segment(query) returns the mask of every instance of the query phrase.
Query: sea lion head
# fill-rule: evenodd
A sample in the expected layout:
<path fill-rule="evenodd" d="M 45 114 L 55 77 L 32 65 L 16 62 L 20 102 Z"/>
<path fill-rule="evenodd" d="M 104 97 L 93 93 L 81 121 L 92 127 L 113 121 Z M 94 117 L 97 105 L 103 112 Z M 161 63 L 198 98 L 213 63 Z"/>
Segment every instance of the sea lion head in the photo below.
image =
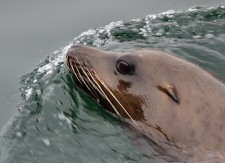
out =
<path fill-rule="evenodd" d="M 148 109 L 156 107 L 161 98 L 161 93 L 167 94 L 165 98 L 170 98 L 169 101 L 178 105 L 180 101 L 175 88 L 172 84 L 165 84 L 169 75 L 167 76 L 161 76 L 160 71 L 168 71 L 166 62 L 164 63 L 158 58 L 158 52 L 147 50 L 141 50 L 122 52 L 107 52 L 95 48 L 82 46 L 83 45 L 74 45 L 67 51 L 67 64 L 75 79 L 77 86 L 83 91 L 100 104 L 103 108 L 124 118 L 128 118 L 137 121 L 145 121 L 147 117 L 151 116 L 152 111 Z M 159 65 L 161 66 L 160 69 L 159 71 Z M 164 105 L 166 105 L 165 101 Z"/>
<path fill-rule="evenodd" d="M 116 114 L 124 120 L 146 135 L 153 136 L 163 142 L 179 142 L 191 146 L 200 144 L 206 148 L 217 148 L 225 149 L 224 139 L 225 129 L 219 126 L 224 126 L 224 118 L 225 112 L 224 105 L 225 85 L 209 73 L 198 66 L 168 53 L 154 50 L 144 49 L 133 50 L 122 52 L 113 52 L 100 50 L 92 47 L 88 47 L 80 45 L 74 45 L 67 51 L 67 64 L 74 77 L 77 86 L 109 112 Z M 203 141 L 207 138 L 207 142 Z"/>

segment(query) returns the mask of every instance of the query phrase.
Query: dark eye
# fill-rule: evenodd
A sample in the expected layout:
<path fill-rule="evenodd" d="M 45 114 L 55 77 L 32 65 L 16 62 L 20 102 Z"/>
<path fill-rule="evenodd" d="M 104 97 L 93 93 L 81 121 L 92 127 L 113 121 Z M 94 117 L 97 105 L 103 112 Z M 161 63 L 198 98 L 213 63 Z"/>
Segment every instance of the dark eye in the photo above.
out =
<path fill-rule="evenodd" d="M 134 74 L 134 66 L 130 64 L 125 61 L 121 60 L 117 60 L 116 67 L 119 73 L 120 72 L 122 74 L 126 75 L 127 74 L 131 75 Z"/>

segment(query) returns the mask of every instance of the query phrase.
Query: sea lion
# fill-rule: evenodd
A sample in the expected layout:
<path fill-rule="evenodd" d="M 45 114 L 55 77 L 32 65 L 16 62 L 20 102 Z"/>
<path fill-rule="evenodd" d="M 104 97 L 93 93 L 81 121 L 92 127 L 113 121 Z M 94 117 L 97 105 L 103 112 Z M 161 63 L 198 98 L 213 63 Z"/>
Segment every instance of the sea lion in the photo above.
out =
<path fill-rule="evenodd" d="M 216 78 L 205 70 L 194 64 L 170 54 L 156 50 L 142 49 L 124 52 L 113 52 L 100 50 L 92 47 L 87 47 L 80 45 L 74 45 L 67 51 L 67 64 L 71 73 L 73 74 L 77 86 L 103 107 L 103 108 L 116 115 L 123 118 L 144 134 L 157 140 L 157 141 L 176 144 L 180 147 L 200 147 L 209 150 L 214 150 L 225 151 L 225 86 L 222 81 Z"/>

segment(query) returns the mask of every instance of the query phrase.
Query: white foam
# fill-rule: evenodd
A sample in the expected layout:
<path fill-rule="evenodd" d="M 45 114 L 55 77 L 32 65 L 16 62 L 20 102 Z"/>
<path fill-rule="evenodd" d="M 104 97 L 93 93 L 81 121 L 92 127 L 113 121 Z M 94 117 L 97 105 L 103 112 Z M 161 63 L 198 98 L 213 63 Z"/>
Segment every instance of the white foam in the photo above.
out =
<path fill-rule="evenodd" d="M 49 63 L 39 68 L 38 71 L 39 73 L 43 73 L 50 70 L 52 67 L 51 63 Z"/>
<path fill-rule="evenodd" d="M 189 12 L 193 12 L 199 10 L 195 7 L 192 7 L 188 9 Z"/>
<path fill-rule="evenodd" d="M 25 93 L 26 99 L 29 99 L 31 97 L 33 89 L 31 88 L 27 89 L 26 88 Z"/>
<path fill-rule="evenodd" d="M 43 66 L 38 68 L 38 73 L 43 74 L 45 74 L 45 78 L 46 78 L 51 75 L 54 71 L 54 70 L 56 67 L 57 66 L 61 63 L 65 61 L 66 55 L 66 54 L 68 50 L 72 45 L 73 44 L 68 44 L 68 45 L 63 48 L 63 49 L 59 51 L 59 50 L 54 51 L 53 54 L 55 55 L 60 54 L 57 57 L 52 60 L 47 64 Z M 30 98 L 34 90 L 32 90 L 34 89 L 29 87 L 24 90 L 25 94 L 26 100 Z M 40 90 L 36 90 L 36 92 L 39 96 L 41 92 Z M 49 93 L 48 91 L 47 95 L 52 92 L 52 89 L 49 89 Z M 34 78 L 33 83 L 36 83 L 37 81 L 37 79 L 35 79 Z M 28 78 L 26 81 L 25 79 L 25 84 L 27 84 L 27 83 Z M 50 81 L 46 80 L 46 84 L 47 83 Z"/>
<path fill-rule="evenodd" d="M 82 42 L 85 46 L 89 38 L 93 41 L 92 45 L 97 46 L 99 46 L 103 44 L 109 40 L 111 38 L 112 38 L 111 31 L 111 30 L 117 28 L 115 27 L 119 27 L 124 26 L 124 22 L 122 21 L 115 21 L 117 22 L 112 22 L 104 27 L 100 27 L 96 29 L 94 28 L 93 28 L 85 32 L 82 32 L 78 37 L 74 38 L 73 42 L 75 43 L 73 44 L 80 44 Z M 98 36 L 101 34 L 107 34 L 107 36 L 109 39 L 105 40 L 103 40 Z"/>
<path fill-rule="evenodd" d="M 157 18 L 157 15 L 153 14 L 149 15 L 148 14 L 145 18 L 145 20 L 150 19 L 152 20 Z"/>
<path fill-rule="evenodd" d="M 162 16 L 160 15 L 167 16 L 173 18 L 175 13 L 179 13 L 181 11 L 176 11 L 176 12 L 173 10 L 168 10 L 168 11 L 160 13 L 159 15 L 158 13 L 158 16 Z"/>
<path fill-rule="evenodd" d="M 66 55 L 66 54 L 68 50 L 71 46 L 73 44 L 70 44 L 66 46 L 61 50 L 61 55 L 60 53 L 56 58 L 55 58 L 52 60 L 47 64 L 43 66 L 38 68 L 38 73 L 43 74 L 41 73 L 46 73 L 47 76 L 51 74 L 52 74 L 53 71 L 56 65 L 57 66 L 60 64 L 58 63 L 64 62 Z M 53 54 L 58 54 L 60 51 L 56 50 L 58 51 L 54 51 Z"/>
<path fill-rule="evenodd" d="M 124 26 L 124 22 L 122 21 L 118 21 L 116 22 L 112 22 L 104 27 L 104 28 L 106 31 L 109 37 L 111 36 L 111 30 L 117 27 L 121 27 Z"/>

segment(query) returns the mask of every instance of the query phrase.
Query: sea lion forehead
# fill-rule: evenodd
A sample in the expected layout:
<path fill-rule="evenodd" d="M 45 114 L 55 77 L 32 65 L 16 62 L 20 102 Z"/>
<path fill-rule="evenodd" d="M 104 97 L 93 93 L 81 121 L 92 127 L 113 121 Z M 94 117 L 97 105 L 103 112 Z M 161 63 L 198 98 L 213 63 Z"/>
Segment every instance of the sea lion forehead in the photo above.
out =
<path fill-rule="evenodd" d="M 164 52 L 160 51 L 161 50 L 147 49 L 139 49 L 133 52 L 137 54 L 135 55 L 140 55 L 138 56 L 143 57 L 147 55 L 148 56 L 162 55 L 166 55 L 168 53 Z"/>
<path fill-rule="evenodd" d="M 123 59 L 130 61 L 129 60 L 137 66 L 137 65 L 141 66 L 140 65 L 146 62 L 151 63 L 149 62 L 155 59 L 153 58 L 158 58 L 161 54 L 165 54 L 162 52 L 150 49 L 137 49 L 135 50 L 131 50 L 133 51 L 124 52 L 121 56 L 117 57 Z"/>
<path fill-rule="evenodd" d="M 142 60 L 143 54 L 142 54 L 137 51 L 125 51 L 127 52 L 123 52 L 118 55 L 117 56 L 117 60 L 121 59 L 124 60 L 122 59 L 126 60 L 131 61 L 134 63 Z"/>
<path fill-rule="evenodd" d="M 134 60 L 134 62 L 138 63 L 139 64 L 143 62 L 149 62 L 147 61 L 151 60 L 152 57 L 156 56 L 157 52 L 158 51 L 146 49 L 136 49 L 138 50 L 130 51 L 128 54 L 128 56 Z"/>

